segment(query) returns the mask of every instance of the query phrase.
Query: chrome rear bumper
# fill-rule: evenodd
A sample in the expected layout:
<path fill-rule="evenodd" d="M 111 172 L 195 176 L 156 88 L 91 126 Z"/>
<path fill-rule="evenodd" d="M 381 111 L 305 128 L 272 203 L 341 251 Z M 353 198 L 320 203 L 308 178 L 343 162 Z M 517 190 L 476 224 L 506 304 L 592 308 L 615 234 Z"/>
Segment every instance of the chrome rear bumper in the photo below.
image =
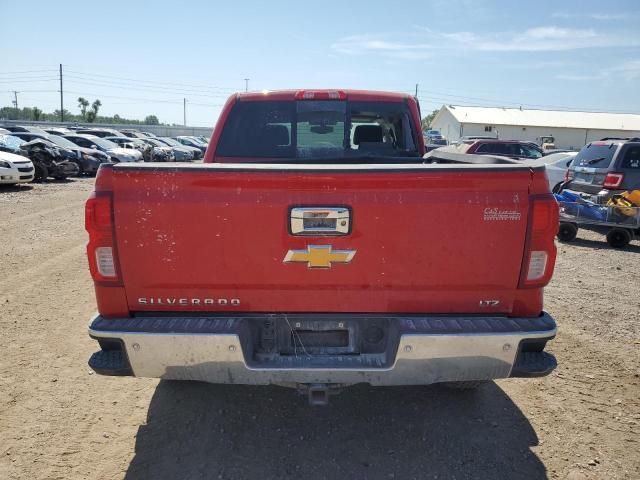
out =
<path fill-rule="evenodd" d="M 368 383 L 374 385 L 416 385 L 443 382 L 482 380 L 519 376 L 539 376 L 547 374 L 555 367 L 555 358 L 542 351 L 546 342 L 556 335 L 555 321 L 546 313 L 539 317 L 528 318 L 398 315 L 377 316 L 369 315 L 250 315 L 195 317 L 141 317 L 121 319 L 105 319 L 97 315 L 89 328 L 89 335 L 100 342 L 102 350 L 94 355 L 90 364 L 98 373 L 114 375 L 132 374 L 136 376 L 181 380 L 196 380 L 214 383 L 255 384 L 341 384 Z M 285 321 L 293 329 L 306 321 L 317 325 L 323 322 L 337 322 L 341 318 L 340 325 L 353 321 L 366 325 L 369 320 L 383 322 L 388 327 L 388 339 L 383 352 L 316 355 L 302 349 L 294 354 L 262 356 L 256 354 L 255 322 L 268 320 Z"/>

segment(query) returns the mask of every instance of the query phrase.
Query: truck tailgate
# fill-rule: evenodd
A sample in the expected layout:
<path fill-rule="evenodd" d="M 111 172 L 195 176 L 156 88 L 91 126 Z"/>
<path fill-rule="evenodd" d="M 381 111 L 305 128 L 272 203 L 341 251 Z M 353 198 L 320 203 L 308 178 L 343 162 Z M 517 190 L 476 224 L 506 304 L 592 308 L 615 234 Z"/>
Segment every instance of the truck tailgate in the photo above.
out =
<path fill-rule="evenodd" d="M 461 168 L 434 165 L 411 168 L 299 169 L 284 166 L 267 168 L 208 165 L 184 167 L 151 165 L 114 167 L 112 183 L 117 254 L 130 311 L 355 312 L 459 313 L 485 311 L 493 313 L 510 313 L 516 299 L 526 233 L 531 174 L 528 168 L 512 167 Z M 290 233 L 290 208 L 295 207 L 347 207 L 350 211 L 351 232 L 341 236 L 295 236 Z M 283 262 L 290 251 L 308 251 L 317 247 L 349 252 L 352 260 L 336 255 L 329 268 L 309 268 L 307 261 Z"/>

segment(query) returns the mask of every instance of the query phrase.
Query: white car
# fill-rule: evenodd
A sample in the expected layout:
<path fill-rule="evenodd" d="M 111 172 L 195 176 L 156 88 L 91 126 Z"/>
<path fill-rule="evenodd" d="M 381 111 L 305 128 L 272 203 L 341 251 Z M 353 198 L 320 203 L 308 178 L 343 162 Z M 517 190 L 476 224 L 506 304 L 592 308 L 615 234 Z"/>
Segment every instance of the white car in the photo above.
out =
<path fill-rule="evenodd" d="M 34 178 L 35 169 L 31 160 L 22 156 L 6 152 L 0 151 L 0 184 L 16 184 L 32 182 Z"/>
<path fill-rule="evenodd" d="M 534 165 L 545 165 L 550 188 L 553 192 L 554 187 L 563 182 L 564 182 L 566 172 L 571 163 L 574 159 L 578 152 L 559 152 L 557 153 L 553 153 L 531 161 Z"/>

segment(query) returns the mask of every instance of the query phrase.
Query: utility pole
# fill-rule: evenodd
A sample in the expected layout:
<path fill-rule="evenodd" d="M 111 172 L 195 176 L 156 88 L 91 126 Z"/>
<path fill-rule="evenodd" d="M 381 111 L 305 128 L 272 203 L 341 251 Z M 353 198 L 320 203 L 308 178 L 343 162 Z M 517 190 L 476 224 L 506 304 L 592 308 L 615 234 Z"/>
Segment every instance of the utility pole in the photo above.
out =
<path fill-rule="evenodd" d="M 19 92 L 17 91 L 13 91 L 14 95 L 14 106 L 17 111 L 18 109 L 18 100 L 17 95 Z"/>
<path fill-rule="evenodd" d="M 186 98 L 183 98 L 183 125 L 186 126 Z"/>
<path fill-rule="evenodd" d="M 418 83 L 416 83 L 415 88 L 415 97 L 419 96 L 418 95 Z"/>
<path fill-rule="evenodd" d="M 63 95 L 63 75 L 62 64 L 59 65 L 60 88 L 60 118 L 61 122 L 64 122 L 64 116 Z"/>
<path fill-rule="evenodd" d="M 247 78 L 246 78 L 244 79 L 245 83 L 245 92 L 248 92 L 249 80 L 251 79 Z"/>

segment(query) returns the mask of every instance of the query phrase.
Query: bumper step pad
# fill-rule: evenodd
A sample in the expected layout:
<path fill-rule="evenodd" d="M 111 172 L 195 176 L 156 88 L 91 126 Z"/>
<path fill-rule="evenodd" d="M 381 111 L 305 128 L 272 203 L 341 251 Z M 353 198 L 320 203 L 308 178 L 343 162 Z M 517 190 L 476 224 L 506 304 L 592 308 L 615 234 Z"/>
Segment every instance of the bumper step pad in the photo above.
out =
<path fill-rule="evenodd" d="M 541 352 L 520 352 L 512 369 L 511 377 L 527 378 L 532 377 L 541 377 L 550 374 L 557 366 L 557 360 L 552 354 L 543 351 Z"/>
<path fill-rule="evenodd" d="M 132 376 L 133 374 L 125 353 L 121 350 L 110 350 L 106 351 L 102 350 L 92 354 L 88 363 L 90 367 L 97 373 L 101 375 L 118 376 Z"/>

